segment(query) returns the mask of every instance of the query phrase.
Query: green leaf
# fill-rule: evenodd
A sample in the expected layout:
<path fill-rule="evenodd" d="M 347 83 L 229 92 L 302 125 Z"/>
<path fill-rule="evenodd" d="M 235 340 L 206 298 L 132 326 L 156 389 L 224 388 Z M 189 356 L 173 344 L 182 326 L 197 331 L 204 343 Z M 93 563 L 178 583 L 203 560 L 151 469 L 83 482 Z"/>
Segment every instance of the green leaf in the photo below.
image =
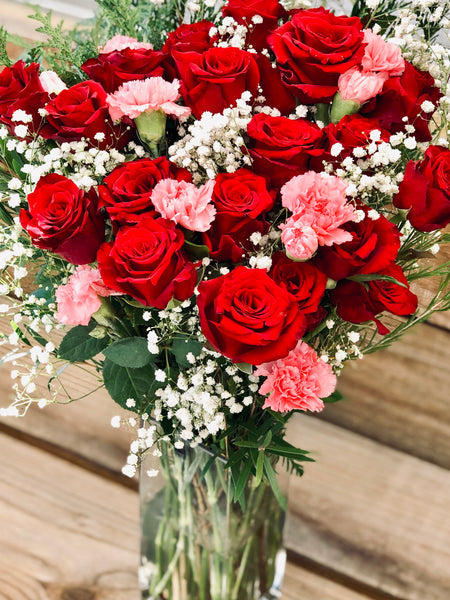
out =
<path fill-rule="evenodd" d="M 124 408 L 129 409 L 126 404 L 128 399 L 134 399 L 137 405 L 131 409 L 138 414 L 145 408 L 148 403 L 148 398 L 154 379 L 154 370 L 150 365 L 139 368 L 134 368 L 122 367 L 107 358 L 104 362 L 103 369 L 103 375 L 105 386 L 112 399 Z"/>
<path fill-rule="evenodd" d="M 325 398 L 323 398 L 323 402 L 326 403 L 334 403 L 343 400 L 344 398 L 343 394 L 336 390 L 331 394 L 331 395 Z"/>
<path fill-rule="evenodd" d="M 194 258 L 199 260 L 206 257 L 210 256 L 209 248 L 205 245 L 196 244 L 189 241 L 185 239 L 184 244 L 189 255 Z"/>
<path fill-rule="evenodd" d="M 287 509 L 286 497 L 282 493 L 276 478 L 276 474 L 270 461 L 268 457 L 264 455 L 264 471 L 268 481 L 277 500 L 283 510 Z"/>
<path fill-rule="evenodd" d="M 98 354 L 107 346 L 109 339 L 106 337 L 102 339 L 98 339 L 90 336 L 90 332 L 95 328 L 96 324 L 93 323 L 87 326 L 79 325 L 72 328 L 64 337 L 58 350 L 59 357 L 70 362 L 82 362 L 90 359 Z"/>
<path fill-rule="evenodd" d="M 234 498 L 235 502 L 240 502 L 240 503 L 244 502 L 244 489 L 252 468 L 252 461 L 248 459 L 244 464 L 242 469 L 237 480 L 234 492 Z"/>
<path fill-rule="evenodd" d="M 391 282 L 405 288 L 409 287 L 404 283 L 399 281 L 395 278 L 391 276 L 379 274 L 358 274 L 351 276 L 347 277 L 348 280 L 355 281 L 359 283 L 363 283 L 369 281 L 378 281 L 378 280 Z"/>
<path fill-rule="evenodd" d="M 195 356 L 199 355 L 203 347 L 203 344 L 197 340 L 195 340 L 186 336 L 179 336 L 173 340 L 170 350 L 174 356 L 179 367 L 184 368 L 189 366 L 192 364 L 186 359 L 186 355 L 190 352 Z"/>
<path fill-rule="evenodd" d="M 251 364 L 245 363 L 235 363 L 235 366 L 241 371 L 247 374 L 252 374 L 253 372 L 253 367 Z"/>
<path fill-rule="evenodd" d="M 119 340 L 108 346 L 103 351 L 104 356 L 117 365 L 122 367 L 139 368 L 146 366 L 152 361 L 152 355 L 149 353 L 146 339 L 139 337 L 130 337 Z"/>
<path fill-rule="evenodd" d="M 256 464 L 255 486 L 258 486 L 261 482 L 263 474 L 264 464 L 264 451 L 259 451 L 258 456 Z"/>

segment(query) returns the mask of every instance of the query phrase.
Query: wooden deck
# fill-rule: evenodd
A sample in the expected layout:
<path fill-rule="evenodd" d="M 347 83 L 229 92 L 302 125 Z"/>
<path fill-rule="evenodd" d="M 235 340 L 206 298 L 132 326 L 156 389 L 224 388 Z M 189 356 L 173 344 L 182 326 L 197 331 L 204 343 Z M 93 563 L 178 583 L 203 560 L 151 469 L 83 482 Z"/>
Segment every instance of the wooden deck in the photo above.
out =
<path fill-rule="evenodd" d="M 328 407 L 321 417 L 294 417 L 288 430 L 292 441 L 313 452 L 317 462 L 307 466 L 304 478 L 291 480 L 289 523 L 287 529 L 288 566 L 282 599 L 291 600 L 450 600 L 450 314 L 439 315 L 431 323 L 422 325 L 390 349 L 348 365 L 338 385 L 347 400 Z M 138 600 L 137 572 L 139 539 L 137 482 L 121 475 L 131 436 L 129 432 L 110 428 L 110 418 L 121 411 L 103 392 L 67 406 L 31 410 L 24 419 L 0 418 L 0 600 Z M 27 33 L 22 24 L 28 9 L 0 0 L 0 23 L 22 34 Z M 68 384 L 81 392 L 90 388 L 85 376 L 74 367 L 67 375 Z M 0 371 L 0 406 L 9 405 L 11 380 L 3 367 Z M 0 320 L 0 330 L 9 331 L 7 319 Z"/>

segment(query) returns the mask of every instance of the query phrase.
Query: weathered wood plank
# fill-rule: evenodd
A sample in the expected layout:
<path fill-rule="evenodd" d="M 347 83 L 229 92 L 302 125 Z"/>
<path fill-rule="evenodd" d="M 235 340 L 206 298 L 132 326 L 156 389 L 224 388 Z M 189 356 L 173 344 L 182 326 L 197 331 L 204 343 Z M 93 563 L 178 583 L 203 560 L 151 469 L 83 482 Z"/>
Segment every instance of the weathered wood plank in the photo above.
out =
<path fill-rule="evenodd" d="M 137 585 L 138 545 L 138 497 L 136 493 L 52 456 L 48 453 L 0 434 L 0 454 L 3 458 L 0 467 L 0 597 L 9 600 L 82 600 L 136 600 L 138 596 Z"/>
<path fill-rule="evenodd" d="M 450 597 L 450 520 L 449 516 L 450 496 L 450 473 L 443 469 L 381 445 L 358 435 L 310 417 L 296 415 L 291 423 L 290 440 L 311 451 L 318 462 L 308 466 L 304 477 L 291 479 L 290 496 L 291 517 L 287 529 L 289 547 L 321 566 L 334 570 L 376 590 L 406 600 L 443 600 Z"/>
<path fill-rule="evenodd" d="M 320 417 L 326 420 L 363 434 L 446 468 L 450 467 L 450 334 L 435 327 L 421 325 L 387 349 L 347 364 L 338 382 L 338 388 L 347 400 L 333 405 L 328 405 Z"/>
<path fill-rule="evenodd" d="M 138 600 L 137 573 L 139 536 L 138 529 L 138 497 L 136 493 L 93 475 L 77 467 L 21 442 L 0 434 L 0 454 L 11 458 L 0 463 L 0 600 Z M 288 564 L 282 598 L 286 600 L 367 600 L 367 597 L 292 564 Z"/>
<path fill-rule="evenodd" d="M 282 600 L 369 600 L 368 596 L 362 594 L 349 589 L 340 584 L 313 573 L 304 568 L 288 563 L 286 569 L 285 577 L 282 592 Z"/>

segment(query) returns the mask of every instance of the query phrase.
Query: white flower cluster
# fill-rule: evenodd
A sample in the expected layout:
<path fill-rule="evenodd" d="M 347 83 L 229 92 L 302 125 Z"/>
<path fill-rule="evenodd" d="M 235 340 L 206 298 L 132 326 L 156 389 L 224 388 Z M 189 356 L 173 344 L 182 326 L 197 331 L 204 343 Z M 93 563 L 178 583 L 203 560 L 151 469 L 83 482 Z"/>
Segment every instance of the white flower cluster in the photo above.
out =
<path fill-rule="evenodd" d="M 245 25 L 239 24 L 230 16 L 227 16 L 222 19 L 221 23 L 217 25 L 217 28 L 213 28 L 210 32 L 211 36 L 218 34 L 220 35 L 220 41 L 215 44 L 219 47 L 234 47 L 242 49 L 244 48 L 247 35 L 249 29 Z"/>
<path fill-rule="evenodd" d="M 209 112 L 204 112 L 199 120 L 188 126 L 187 131 L 182 127 L 179 131 L 182 138 L 168 149 L 170 159 L 179 166 L 187 168 L 192 172 L 194 183 L 199 183 L 209 179 L 214 179 L 220 169 L 232 173 L 242 166 L 251 164 L 251 160 L 245 151 L 243 134 L 252 117 L 251 96 L 250 92 L 244 92 L 234 108 L 225 109 L 222 114 L 213 114 Z"/>
<path fill-rule="evenodd" d="M 329 364 L 333 367 L 333 371 L 338 375 L 344 367 L 344 363 L 346 360 L 363 359 L 363 354 L 357 344 L 360 340 L 360 335 L 356 330 L 351 330 L 344 333 L 336 330 L 333 347 L 330 347 L 327 351 L 322 353 L 320 357 L 323 361 Z M 330 318 L 326 322 L 327 327 L 331 332 L 336 326 L 336 322 Z"/>
<path fill-rule="evenodd" d="M 240 413 L 244 407 L 250 405 L 253 401 L 252 393 L 256 393 L 258 389 L 257 383 L 258 378 L 238 371 L 237 367 L 230 365 L 226 368 L 226 373 L 233 381 L 236 390 L 234 394 L 230 393 L 221 382 L 217 380 L 218 359 L 222 355 L 203 349 L 197 357 L 188 354 L 188 359 L 193 365 L 179 374 L 175 384 L 170 384 L 155 391 L 156 398 L 154 416 L 157 421 L 167 416 L 173 422 L 180 439 L 174 444 L 181 446 L 185 444 L 182 440 L 188 441 L 193 447 L 202 442 L 210 435 L 216 435 L 226 427 L 226 415 Z"/>
<path fill-rule="evenodd" d="M 414 137 L 410 134 L 399 133 L 391 136 L 389 142 L 379 141 L 381 133 L 377 129 L 370 133 L 371 141 L 366 147 L 358 147 L 353 150 L 353 156 L 346 157 L 342 162 L 340 168 L 334 169 L 334 173 L 349 183 L 347 190 L 348 195 L 353 196 L 364 202 L 369 200 L 372 204 L 377 194 L 381 197 L 381 205 L 386 204 L 386 199 L 391 199 L 398 191 L 398 187 L 404 173 L 398 167 L 402 160 L 402 152 L 399 147 L 403 145 L 406 150 L 413 150 L 418 146 Z M 333 168 L 328 166 L 327 171 L 332 172 Z M 413 131 L 412 126 L 407 126 Z"/>

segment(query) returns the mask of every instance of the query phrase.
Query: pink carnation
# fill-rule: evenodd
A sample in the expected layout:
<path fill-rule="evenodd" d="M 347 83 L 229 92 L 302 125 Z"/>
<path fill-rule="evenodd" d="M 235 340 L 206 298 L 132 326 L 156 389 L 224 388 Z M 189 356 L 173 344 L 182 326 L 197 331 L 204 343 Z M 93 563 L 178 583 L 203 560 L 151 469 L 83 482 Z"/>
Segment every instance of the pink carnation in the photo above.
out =
<path fill-rule="evenodd" d="M 300 254 L 302 245 L 306 248 L 313 246 L 310 228 L 314 230 L 319 245 L 341 244 L 352 239 L 352 234 L 339 228 L 346 222 L 357 220 L 357 216 L 353 206 L 347 203 L 346 192 L 347 184 L 337 176 L 326 176 L 310 171 L 302 175 L 295 176 L 281 188 L 282 205 L 294 213 L 284 226 L 280 226 L 284 230 L 282 236 L 291 243 L 291 248 L 289 253 L 295 256 L 295 247 L 299 248 Z M 305 230 L 306 239 L 302 244 L 301 237 L 302 226 Z M 309 257 L 305 256 L 301 260 Z"/>
<path fill-rule="evenodd" d="M 338 90 L 343 100 L 351 100 L 362 104 L 373 98 L 381 92 L 385 82 L 389 77 L 388 72 L 372 72 L 360 71 L 358 67 L 353 67 L 341 75 L 338 80 Z"/>
<path fill-rule="evenodd" d="M 117 35 L 112 38 L 106 42 L 106 43 L 103 47 L 99 47 L 99 53 L 104 54 L 109 53 L 113 51 L 119 51 L 128 48 L 135 50 L 137 49 L 152 50 L 154 46 L 150 43 L 140 42 L 136 39 L 131 37 L 121 35 Z"/>
<path fill-rule="evenodd" d="M 255 372 L 255 376 L 267 376 L 266 380 L 259 389 L 259 393 L 263 395 L 269 394 L 263 408 L 270 408 L 275 411 L 282 412 L 298 410 L 317 412 L 323 409 L 324 405 L 322 399 L 332 394 L 336 386 L 336 378 L 330 366 L 319 358 L 315 350 L 300 340 L 295 348 L 285 357 L 276 361 L 260 365 Z"/>
<path fill-rule="evenodd" d="M 313 228 L 305 224 L 302 218 L 297 218 L 294 216 L 287 220 L 286 224 L 281 224 L 280 227 L 282 230 L 281 240 L 286 248 L 287 255 L 294 260 L 299 261 L 305 261 L 312 257 L 318 247 L 318 238 L 316 233 Z"/>
<path fill-rule="evenodd" d="M 57 309 L 56 318 L 59 322 L 72 325 L 88 325 L 92 315 L 99 310 L 101 303 L 99 296 L 108 296 L 115 293 L 104 285 L 99 270 L 90 267 L 89 265 L 82 265 L 77 267 L 75 273 L 71 275 L 67 284 L 59 286 L 56 290 Z"/>
<path fill-rule="evenodd" d="M 59 94 L 62 90 L 67 89 L 66 85 L 53 70 L 42 71 L 39 77 L 40 82 L 44 90 L 49 94 Z"/>
<path fill-rule="evenodd" d="M 151 201 L 155 208 L 164 218 L 169 219 L 181 225 L 187 229 L 194 231 L 203 232 L 208 230 L 216 214 L 216 210 L 211 201 L 215 180 L 210 180 L 205 184 L 197 188 L 194 184 L 183 181 L 179 181 L 171 179 L 162 179 L 154 188 L 151 197 Z"/>
<path fill-rule="evenodd" d="M 179 89 L 179 80 L 174 80 L 171 82 L 166 81 L 161 77 L 153 77 L 138 81 L 135 80 L 124 83 L 115 93 L 107 95 L 107 101 L 111 118 L 116 122 L 125 116 L 135 119 L 145 112 L 156 111 L 160 109 L 165 113 L 180 118 L 184 118 L 189 116 L 191 112 L 190 108 L 178 105 L 174 102 L 180 98 Z"/>
<path fill-rule="evenodd" d="M 382 72 L 388 74 L 389 77 L 402 75 L 405 69 L 405 62 L 403 58 L 399 47 L 392 43 L 386 41 L 379 35 L 370 30 L 365 30 L 364 35 L 365 49 L 361 64 L 363 72 Z"/>

